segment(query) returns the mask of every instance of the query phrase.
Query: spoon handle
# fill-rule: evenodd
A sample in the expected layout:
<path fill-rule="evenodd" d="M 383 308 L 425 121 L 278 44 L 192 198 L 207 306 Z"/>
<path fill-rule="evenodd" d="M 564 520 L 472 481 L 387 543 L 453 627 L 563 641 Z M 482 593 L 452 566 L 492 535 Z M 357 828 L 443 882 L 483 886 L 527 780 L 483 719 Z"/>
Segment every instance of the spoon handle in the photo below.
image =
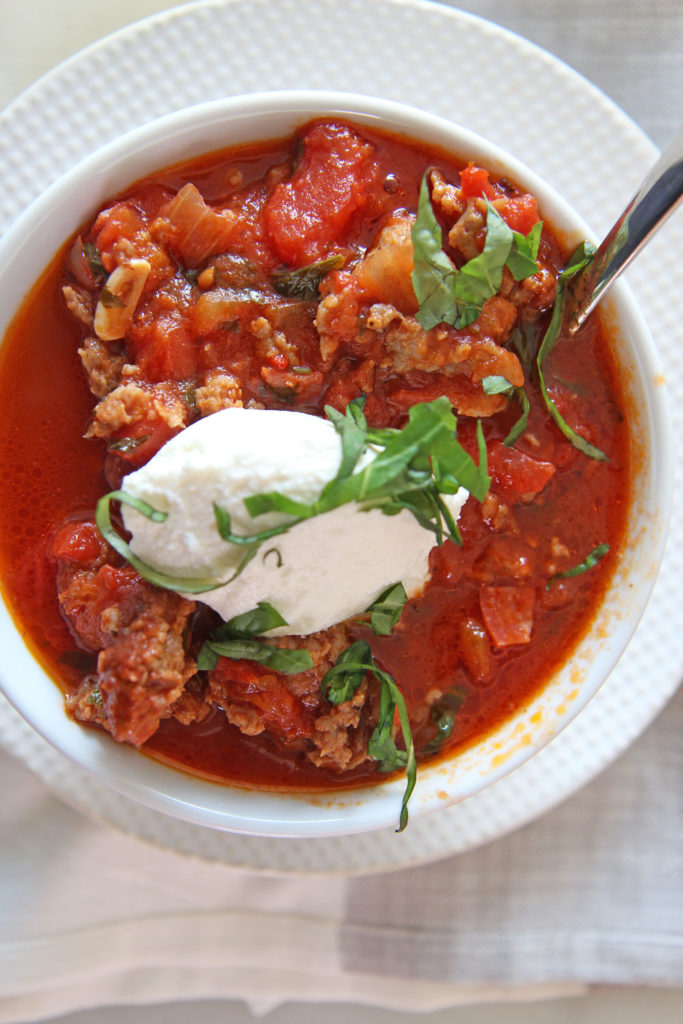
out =
<path fill-rule="evenodd" d="M 593 259 L 584 271 L 575 277 L 568 289 L 564 320 L 565 331 L 570 334 L 575 332 L 599 301 L 603 294 L 616 278 L 631 262 L 657 229 L 674 210 L 683 197 L 683 127 L 672 142 L 662 154 L 597 250 Z"/>

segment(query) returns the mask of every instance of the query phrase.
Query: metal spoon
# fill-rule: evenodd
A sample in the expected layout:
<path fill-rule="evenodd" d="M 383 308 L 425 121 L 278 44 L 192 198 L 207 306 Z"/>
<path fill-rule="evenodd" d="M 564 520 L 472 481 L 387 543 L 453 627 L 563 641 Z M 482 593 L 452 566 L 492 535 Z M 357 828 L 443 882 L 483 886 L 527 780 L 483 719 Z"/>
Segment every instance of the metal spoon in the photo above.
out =
<path fill-rule="evenodd" d="M 566 292 L 560 334 L 574 334 L 621 272 L 625 269 L 674 210 L 683 197 L 683 127 L 646 177 L 632 199 L 598 248 L 590 263 L 570 281 Z"/>

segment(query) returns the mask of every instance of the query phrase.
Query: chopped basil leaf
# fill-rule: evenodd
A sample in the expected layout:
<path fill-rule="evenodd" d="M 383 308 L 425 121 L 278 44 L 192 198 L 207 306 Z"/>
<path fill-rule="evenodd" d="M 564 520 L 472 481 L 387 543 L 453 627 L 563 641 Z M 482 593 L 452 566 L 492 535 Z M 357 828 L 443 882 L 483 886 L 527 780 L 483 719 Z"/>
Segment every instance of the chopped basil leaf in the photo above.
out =
<path fill-rule="evenodd" d="M 367 424 L 361 408 L 358 407 L 357 400 L 353 400 L 347 407 L 344 415 L 331 406 L 325 406 L 325 414 L 332 423 L 340 437 L 342 448 L 342 461 L 337 474 L 337 478 L 343 478 L 352 474 L 360 457 L 365 451 L 367 447 Z"/>
<path fill-rule="evenodd" d="M 535 274 L 538 270 L 537 258 L 543 226 L 543 222 L 538 221 L 526 236 L 513 230 L 513 243 L 506 264 L 516 281 L 520 281 L 531 275 Z"/>
<path fill-rule="evenodd" d="M 561 274 L 558 283 L 558 289 L 549 324 L 538 352 L 536 361 L 540 388 L 543 399 L 549 414 L 560 430 L 573 446 L 591 458 L 602 461 L 608 461 L 606 454 L 588 441 L 567 424 L 558 409 L 548 391 L 543 370 L 543 364 L 552 351 L 559 337 L 565 291 L 565 282 L 585 267 L 593 257 L 595 249 L 589 242 L 583 242 L 574 252 Z"/>
<path fill-rule="evenodd" d="M 507 394 L 512 394 L 514 387 L 503 375 L 490 375 L 482 379 L 482 387 L 486 395 Z"/>
<path fill-rule="evenodd" d="M 424 756 L 429 756 L 439 752 L 452 734 L 455 723 L 455 717 L 466 700 L 467 694 L 463 687 L 453 687 L 441 700 L 438 704 L 434 705 L 431 711 L 431 718 L 436 727 L 436 734 L 426 745 L 423 751 Z"/>
<path fill-rule="evenodd" d="M 483 378 L 482 385 L 484 392 L 489 395 L 502 394 L 508 394 L 518 399 L 523 411 L 503 441 L 506 446 L 510 446 L 519 438 L 526 428 L 530 410 L 530 404 L 524 388 L 513 386 L 505 377 L 499 375 L 494 375 Z"/>
<path fill-rule="evenodd" d="M 370 648 L 367 642 L 363 640 L 359 640 L 347 647 L 340 655 L 334 665 L 325 674 L 321 682 L 321 691 L 325 699 L 334 705 L 338 705 L 352 698 L 364 679 L 371 656 Z"/>
<path fill-rule="evenodd" d="M 100 254 L 95 245 L 91 242 L 86 242 L 83 246 L 83 251 L 90 270 L 96 280 L 100 278 L 106 277 L 106 270 L 102 262 Z"/>
<path fill-rule="evenodd" d="M 153 522 L 162 523 L 167 519 L 167 513 L 155 509 L 147 503 L 121 490 L 110 492 L 98 500 L 96 508 L 95 521 L 102 536 L 146 581 L 158 587 L 183 593 L 196 594 L 207 592 L 222 586 L 222 582 L 207 578 L 188 578 L 172 576 L 156 569 L 134 555 L 128 544 L 113 526 L 111 519 L 111 501 L 117 501 L 129 505 Z"/>
<path fill-rule="evenodd" d="M 88 705 L 100 708 L 104 708 L 103 696 L 99 684 L 95 684 L 89 694 L 86 701 Z"/>
<path fill-rule="evenodd" d="M 313 661 L 309 652 L 304 649 L 291 650 L 287 648 L 280 648 L 255 639 L 244 639 L 236 638 L 222 641 L 207 641 L 203 647 L 207 647 L 212 654 L 235 660 L 245 659 L 258 662 L 277 672 L 285 674 L 295 674 L 313 668 Z M 198 666 L 207 664 L 201 656 L 198 660 Z"/>
<path fill-rule="evenodd" d="M 478 466 L 457 440 L 457 422 L 448 399 L 443 397 L 428 403 L 418 403 L 410 409 L 408 423 L 400 430 L 371 431 L 367 427 L 360 400 L 350 403 L 344 415 L 330 409 L 332 420 L 342 439 L 342 459 L 338 473 L 323 489 L 318 499 L 310 504 L 298 502 L 278 492 L 269 492 L 250 496 L 244 502 L 249 515 L 255 518 L 268 512 L 281 512 L 293 518 L 276 527 L 246 535 L 234 534 L 228 511 L 214 504 L 214 511 L 219 534 L 226 542 L 247 546 L 258 545 L 305 520 L 354 501 L 366 510 L 378 508 L 388 515 L 396 514 L 404 509 L 410 510 L 421 525 L 435 533 L 439 544 L 445 535 L 460 543 L 457 527 L 440 495 L 453 494 L 462 486 L 482 502 L 488 492 L 490 481 L 487 470 L 486 448 L 481 423 L 477 421 Z M 383 448 L 372 462 L 356 473 L 352 472 L 360 453 L 370 443 L 377 447 L 380 438 Z"/>
<path fill-rule="evenodd" d="M 398 832 L 403 831 L 408 823 L 408 802 L 415 785 L 417 771 L 413 738 L 404 697 L 392 676 L 379 667 L 373 657 L 368 642 L 361 640 L 349 646 L 339 657 L 334 666 L 326 672 L 321 683 L 322 695 L 332 703 L 339 704 L 351 698 L 361 684 L 367 672 L 371 673 L 380 685 L 380 701 L 378 721 L 368 741 L 367 752 L 372 759 L 377 761 L 379 771 L 392 771 L 405 768 L 406 783 L 400 811 Z M 397 748 L 393 735 L 393 725 L 396 711 L 398 715 L 405 749 Z"/>
<path fill-rule="evenodd" d="M 261 663 L 278 672 L 289 674 L 305 671 L 313 667 L 313 661 L 307 649 L 295 649 L 281 648 L 255 638 L 271 629 L 287 624 L 278 611 L 267 602 L 258 602 L 257 607 L 229 620 L 215 630 L 202 646 L 196 663 L 200 670 L 213 670 L 221 656 L 236 660 L 246 659 Z"/>
<path fill-rule="evenodd" d="M 256 608 L 235 617 L 226 622 L 213 636 L 223 640 L 226 636 L 248 638 L 258 636 L 276 627 L 287 625 L 286 621 L 282 616 L 269 602 L 259 601 Z"/>
<path fill-rule="evenodd" d="M 140 437 L 134 438 L 127 437 L 110 440 L 107 445 L 108 452 L 118 452 L 123 454 L 127 454 L 134 451 L 149 439 L 151 435 L 145 435 Z"/>
<path fill-rule="evenodd" d="M 464 264 L 458 273 L 455 284 L 455 293 L 460 302 L 465 304 L 466 310 L 455 326 L 464 327 L 476 320 L 486 300 L 499 292 L 502 283 L 503 271 L 512 248 L 513 232 L 487 199 L 486 204 L 487 212 L 485 245 L 481 253 Z"/>
<path fill-rule="evenodd" d="M 483 250 L 458 270 L 443 249 L 441 228 L 432 208 L 427 174 L 421 183 L 416 220 L 411 230 L 414 254 L 413 287 L 418 303 L 417 319 L 426 331 L 443 322 L 460 329 L 469 325 L 477 319 L 486 300 L 500 291 L 504 269 L 507 265 L 517 281 L 538 271 L 537 257 L 543 222 L 537 222 L 527 236 L 512 230 L 490 202 L 486 199 L 486 236 Z"/>
<path fill-rule="evenodd" d="M 412 272 L 412 283 L 419 307 L 417 318 L 424 329 L 428 330 L 442 322 L 453 323 L 459 314 L 455 293 L 456 268 L 442 248 L 442 232 L 432 208 L 426 173 L 421 183 L 416 220 L 412 226 L 411 232 L 414 254 L 414 268 Z"/>
<path fill-rule="evenodd" d="M 277 270 L 271 276 L 271 282 L 274 289 L 277 293 L 286 297 L 309 301 L 315 301 L 319 296 L 319 286 L 323 277 L 332 270 L 341 268 L 345 262 L 345 257 L 341 254 L 335 254 L 327 258 L 293 270 Z"/>
<path fill-rule="evenodd" d="M 104 285 L 102 288 L 99 295 L 99 300 L 105 308 L 121 308 L 124 306 L 124 302 L 108 288 Z"/>
<path fill-rule="evenodd" d="M 266 492 L 245 498 L 244 503 L 251 517 L 255 517 L 273 511 L 277 511 L 301 518 L 309 518 L 313 513 L 310 506 L 290 498 L 277 492 Z"/>
<path fill-rule="evenodd" d="M 509 346 L 515 350 L 525 368 L 530 370 L 534 362 L 538 348 L 539 342 L 539 331 L 535 324 L 529 322 L 515 327 L 511 333 L 509 339 Z"/>
<path fill-rule="evenodd" d="M 431 714 L 432 720 L 435 724 L 437 730 L 436 734 L 425 747 L 423 753 L 428 756 L 439 751 L 452 734 L 455 722 L 455 716 L 453 711 L 449 708 L 443 708 L 433 707 Z"/>
<path fill-rule="evenodd" d="M 545 590 L 549 590 L 557 580 L 575 577 L 593 568 L 609 551 L 609 544 L 603 543 L 594 548 L 589 554 L 583 562 L 569 569 L 554 575 L 549 579 Z"/>
<path fill-rule="evenodd" d="M 530 405 L 528 397 L 524 389 L 515 387 L 514 392 L 514 396 L 519 402 L 522 408 L 522 413 L 505 438 L 503 443 L 507 446 L 512 446 L 524 432 L 527 426 L 530 410 Z"/>
<path fill-rule="evenodd" d="M 407 600 L 407 596 L 403 584 L 398 582 L 385 590 L 369 607 L 367 611 L 370 615 L 371 628 L 376 635 L 390 636 L 394 627 L 398 623 Z"/>

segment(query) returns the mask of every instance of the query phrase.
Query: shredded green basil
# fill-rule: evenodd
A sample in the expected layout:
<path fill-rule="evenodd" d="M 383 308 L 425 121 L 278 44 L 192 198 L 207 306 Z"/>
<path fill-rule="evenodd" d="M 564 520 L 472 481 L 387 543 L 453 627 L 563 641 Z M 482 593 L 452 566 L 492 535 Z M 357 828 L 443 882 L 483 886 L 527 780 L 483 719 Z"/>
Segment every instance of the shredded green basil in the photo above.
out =
<path fill-rule="evenodd" d="M 163 589 L 184 593 L 197 594 L 222 587 L 222 582 L 207 578 L 192 578 L 178 577 L 163 573 L 136 556 L 132 551 L 129 545 L 114 527 L 111 518 L 111 502 L 116 501 L 131 506 L 151 521 L 161 523 L 167 519 L 167 513 L 155 509 L 146 502 L 136 498 L 122 490 L 115 490 L 100 498 L 96 507 L 95 522 L 104 539 L 148 582 Z"/>
<path fill-rule="evenodd" d="M 124 454 L 131 453 L 147 441 L 149 440 L 151 435 L 146 435 L 135 438 L 126 437 L 110 440 L 107 445 L 108 451 Z"/>
<path fill-rule="evenodd" d="M 372 655 L 369 643 L 361 639 L 347 648 L 322 678 L 321 690 L 325 699 L 336 705 L 352 698 L 368 672 L 372 674 L 380 685 L 380 700 L 378 721 L 368 741 L 367 754 L 377 762 L 379 771 L 405 770 L 406 784 L 400 810 L 398 832 L 403 831 L 408 824 L 408 802 L 415 786 L 417 769 L 412 733 L 404 697 L 392 676 L 379 667 Z M 398 748 L 393 737 L 393 725 L 396 711 L 398 715 L 405 749 Z"/>
<path fill-rule="evenodd" d="M 386 636 L 390 635 L 400 618 L 407 600 L 406 592 L 403 583 L 399 582 L 392 585 L 382 592 L 366 611 L 370 616 L 370 624 L 374 634 Z"/>
<path fill-rule="evenodd" d="M 440 752 L 452 734 L 455 724 L 456 715 L 466 700 L 467 694 L 463 687 L 457 686 L 446 693 L 439 703 L 433 706 L 431 712 L 431 718 L 436 728 L 436 734 L 425 746 L 423 752 L 424 756 L 430 756 Z"/>
<path fill-rule="evenodd" d="M 106 308 L 121 308 L 124 306 L 124 302 L 105 285 L 102 288 L 99 295 L 99 302 Z"/>
<path fill-rule="evenodd" d="M 203 644 L 197 660 L 198 670 L 213 670 L 221 656 L 236 660 L 246 659 L 258 662 L 277 672 L 292 674 L 313 668 L 313 660 L 308 650 L 281 648 L 256 638 L 275 627 L 287 625 L 286 621 L 276 609 L 267 602 L 258 602 L 257 608 L 232 618 L 217 628 Z"/>
<path fill-rule="evenodd" d="M 550 589 L 558 580 L 575 577 L 593 568 L 609 552 L 609 544 L 603 543 L 596 546 L 581 563 L 567 570 L 557 573 L 550 578 L 546 585 L 546 591 Z"/>
<path fill-rule="evenodd" d="M 439 544 L 447 537 L 460 542 L 459 530 L 441 496 L 455 494 L 462 486 L 482 502 L 488 492 L 490 481 L 487 470 L 486 448 L 481 422 L 477 421 L 478 466 L 457 440 L 457 422 L 448 399 L 441 397 L 429 403 L 419 403 L 410 409 L 408 423 L 400 430 L 371 430 L 364 419 L 362 400 L 353 400 L 344 414 L 326 408 L 341 439 L 342 459 L 337 475 L 323 489 L 318 499 L 309 504 L 296 501 L 279 492 L 267 492 L 248 497 L 243 503 L 253 519 L 268 512 L 283 513 L 293 518 L 284 524 L 247 535 L 233 533 L 230 514 L 221 506 L 213 505 L 219 535 L 228 543 L 245 546 L 260 545 L 266 540 L 286 532 L 299 523 L 353 501 L 367 510 L 378 508 L 390 516 L 406 509 L 412 513 L 420 525 L 434 533 Z M 361 454 L 370 446 L 383 448 L 374 459 L 361 470 L 354 472 Z"/>
<path fill-rule="evenodd" d="M 595 248 L 591 243 L 582 242 L 573 253 L 558 279 L 558 289 L 549 324 L 537 354 L 536 363 L 541 394 L 549 414 L 560 430 L 573 446 L 591 458 L 601 461 L 608 461 L 606 454 L 575 431 L 565 421 L 548 391 L 544 375 L 543 364 L 552 351 L 559 338 L 566 284 L 574 275 L 585 268 L 594 258 Z"/>
<path fill-rule="evenodd" d="M 458 328 L 465 328 L 477 319 L 486 300 L 500 291 L 504 267 L 508 267 L 517 281 L 538 271 L 537 257 L 543 222 L 538 222 L 526 236 L 511 229 L 490 202 L 486 199 L 486 238 L 482 252 L 467 262 L 458 270 L 443 249 L 442 232 L 432 207 L 427 173 L 421 183 L 416 220 L 411 230 L 414 254 L 412 281 L 419 308 L 417 318 L 426 331 L 441 323 L 446 323 Z"/>
<path fill-rule="evenodd" d="M 316 301 L 319 297 L 319 287 L 323 277 L 332 270 L 341 268 L 345 262 L 345 257 L 341 254 L 335 254 L 327 258 L 293 270 L 277 270 L 271 276 L 271 284 L 277 293 L 286 297 L 299 299 L 305 301 Z"/>
<path fill-rule="evenodd" d="M 496 394 L 505 394 L 515 397 L 520 404 L 522 409 L 521 415 L 510 430 L 503 443 L 507 446 L 511 446 L 522 435 L 528 424 L 530 405 L 528 397 L 524 388 L 513 386 L 503 375 L 494 375 L 483 378 L 482 385 L 484 392 L 489 395 Z"/>
<path fill-rule="evenodd" d="M 102 262 L 100 253 L 96 247 L 92 242 L 86 242 L 83 246 L 83 251 L 90 270 L 96 280 L 106 277 L 106 270 Z"/>

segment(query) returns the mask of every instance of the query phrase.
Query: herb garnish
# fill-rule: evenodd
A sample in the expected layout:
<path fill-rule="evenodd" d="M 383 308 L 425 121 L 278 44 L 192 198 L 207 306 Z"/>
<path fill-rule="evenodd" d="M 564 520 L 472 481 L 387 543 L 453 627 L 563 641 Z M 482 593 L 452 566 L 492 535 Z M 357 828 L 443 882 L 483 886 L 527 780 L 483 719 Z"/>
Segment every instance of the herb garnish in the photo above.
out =
<path fill-rule="evenodd" d="M 111 519 L 111 501 L 117 501 L 129 505 L 153 522 L 163 523 L 169 515 L 154 508 L 146 502 L 133 496 L 122 490 L 117 490 L 108 493 L 99 499 L 96 507 L 95 522 L 104 539 L 148 582 L 161 588 L 186 593 L 197 594 L 215 589 L 223 585 L 220 581 L 209 578 L 194 578 L 176 577 L 162 572 L 137 557 L 132 551 L 129 545 L 113 526 Z"/>
<path fill-rule="evenodd" d="M 122 308 L 124 304 L 123 300 L 115 294 L 105 285 L 102 288 L 99 295 L 99 302 L 106 308 Z"/>
<path fill-rule="evenodd" d="M 213 505 L 218 531 L 226 542 L 245 546 L 258 545 L 299 523 L 353 501 L 366 510 L 378 508 L 390 516 L 409 509 L 422 527 L 434 532 L 438 545 L 446 538 L 461 542 L 458 528 L 442 496 L 455 494 L 462 486 L 482 502 L 487 495 L 490 481 L 487 471 L 486 447 L 481 422 L 477 421 L 478 465 L 456 439 L 457 422 L 448 399 L 443 396 L 429 403 L 418 403 L 410 409 L 408 422 L 401 430 L 368 428 L 363 411 L 364 399 L 353 399 L 344 415 L 328 406 L 325 411 L 340 435 L 342 450 L 341 465 L 334 479 L 326 484 L 317 500 L 309 504 L 296 501 L 279 492 L 267 492 L 248 497 L 243 501 L 250 516 L 257 517 L 267 512 L 280 512 L 292 517 L 287 523 L 247 535 L 233 533 L 230 514 L 221 506 Z M 370 447 L 382 449 L 372 461 L 361 470 L 354 472 L 360 456 Z"/>
<path fill-rule="evenodd" d="M 323 277 L 332 270 L 341 268 L 344 264 L 346 258 L 341 254 L 335 254 L 324 259 L 293 270 L 276 270 L 271 276 L 271 284 L 277 293 L 286 297 L 300 299 L 304 301 L 316 301 L 319 296 L 319 287 Z"/>
<path fill-rule="evenodd" d="M 440 752 L 452 734 L 455 723 L 455 717 L 467 698 L 466 690 L 462 687 L 456 686 L 447 693 L 438 704 L 434 705 L 431 710 L 431 718 L 436 728 L 436 735 L 424 746 L 423 755 L 429 756 Z"/>
<path fill-rule="evenodd" d="M 371 673 L 380 684 L 380 700 L 378 721 L 368 741 L 367 754 L 378 763 L 378 770 L 384 772 L 405 768 L 406 784 L 401 806 L 398 831 L 403 831 L 408 823 L 408 802 L 416 783 L 416 762 L 413 738 L 404 697 L 392 676 L 379 667 L 372 655 L 369 644 L 363 640 L 358 640 L 347 648 L 323 677 L 321 684 L 322 695 L 331 703 L 338 705 L 352 698 L 367 673 Z M 396 712 L 398 716 L 405 749 L 398 748 L 393 737 L 393 725 Z"/>
<path fill-rule="evenodd" d="M 250 611 L 232 618 L 216 629 L 204 643 L 199 653 L 197 664 L 198 670 L 213 670 L 221 656 L 236 660 L 244 659 L 256 661 L 277 672 L 291 675 L 313 668 L 313 660 L 308 650 L 281 648 L 255 638 L 271 629 L 288 624 L 275 608 L 267 602 L 258 602 L 258 606 Z"/>
<path fill-rule="evenodd" d="M 135 438 L 127 437 L 117 438 L 109 440 L 107 446 L 107 450 L 111 452 L 117 452 L 123 454 L 130 454 L 143 444 L 149 440 L 151 435 L 143 435 Z"/>
<path fill-rule="evenodd" d="M 546 591 L 550 589 L 556 581 L 577 576 L 593 568 L 609 551 L 609 544 L 603 543 L 596 546 L 581 563 L 565 571 L 554 574 L 548 581 L 546 585 Z"/>
<path fill-rule="evenodd" d="M 504 439 L 504 445 L 511 446 L 522 435 L 528 424 L 530 405 L 528 397 L 524 388 L 513 386 L 503 375 L 493 375 L 483 378 L 482 385 L 484 392 L 489 395 L 498 394 L 507 394 L 516 398 L 521 405 L 522 411 L 520 416 Z"/>
<path fill-rule="evenodd" d="M 482 502 L 487 495 L 490 481 L 487 471 L 486 446 L 481 425 L 477 421 L 478 465 L 456 439 L 457 422 L 448 399 L 443 396 L 429 403 L 420 403 L 410 408 L 408 424 L 401 429 L 375 429 L 368 427 L 363 411 L 364 398 L 352 400 L 344 415 L 328 406 L 325 410 L 340 436 L 343 457 L 336 476 L 325 485 L 318 499 L 309 504 L 296 501 L 279 492 L 258 493 L 243 500 L 246 508 L 252 518 L 274 510 L 292 518 L 283 524 L 247 535 L 234 534 L 229 512 L 215 502 L 213 507 L 217 530 L 222 539 L 245 549 L 245 554 L 230 580 L 177 577 L 161 572 L 138 558 L 111 523 L 110 504 L 117 500 L 129 505 L 152 521 L 162 524 L 168 516 L 122 490 L 110 492 L 98 501 L 96 523 L 103 536 L 147 581 L 163 588 L 190 594 L 200 594 L 220 587 L 240 574 L 264 541 L 284 533 L 299 523 L 353 501 L 361 505 L 363 510 L 378 509 L 391 516 L 408 509 L 421 525 L 434 533 L 438 544 L 448 537 L 460 544 L 460 535 L 455 521 L 442 496 L 455 494 L 462 486 Z M 354 472 L 359 459 L 369 446 L 381 449 L 375 458 L 361 470 Z"/>
<path fill-rule="evenodd" d="M 366 611 L 370 616 L 370 625 L 375 635 L 387 636 L 391 634 L 394 626 L 398 623 L 407 600 L 406 592 L 403 583 L 399 582 L 389 587 L 379 595 Z"/>
<path fill-rule="evenodd" d="M 411 231 L 414 253 L 413 286 L 419 307 L 417 318 L 426 331 L 443 322 L 462 329 L 477 320 L 486 300 L 500 291 L 503 272 L 506 265 L 517 281 L 538 271 L 537 257 L 543 224 L 539 221 L 526 236 L 511 229 L 486 197 L 486 237 L 483 251 L 466 263 L 458 270 L 443 249 L 441 228 L 432 209 L 427 173 L 421 185 L 416 219 Z"/>
<path fill-rule="evenodd" d="M 107 276 L 105 267 L 102 262 L 100 254 L 95 245 L 91 242 L 86 242 L 83 246 L 83 252 L 91 272 L 96 281 Z"/>
<path fill-rule="evenodd" d="M 582 242 L 573 253 L 564 269 L 559 275 L 557 295 L 553 308 L 549 325 L 537 354 L 536 361 L 540 390 L 549 414 L 562 433 L 574 447 L 590 457 L 602 461 L 608 461 L 607 456 L 598 448 L 572 429 L 565 421 L 547 390 L 543 370 L 543 364 L 552 351 L 559 337 L 566 283 L 576 274 L 587 266 L 595 256 L 595 248 L 590 242 Z"/>

